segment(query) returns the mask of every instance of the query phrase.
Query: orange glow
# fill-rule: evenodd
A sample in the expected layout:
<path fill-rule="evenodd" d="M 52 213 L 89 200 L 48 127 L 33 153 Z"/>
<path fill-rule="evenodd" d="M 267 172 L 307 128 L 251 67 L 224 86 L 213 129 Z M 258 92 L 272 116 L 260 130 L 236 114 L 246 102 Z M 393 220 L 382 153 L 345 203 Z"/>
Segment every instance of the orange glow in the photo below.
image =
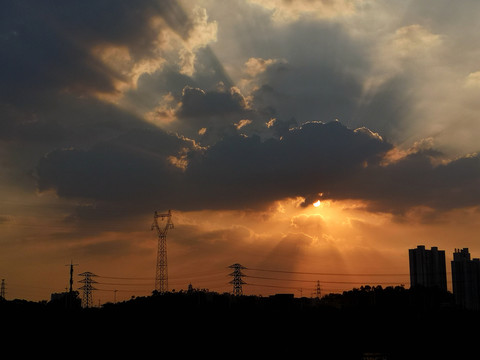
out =
<path fill-rule="evenodd" d="M 319 207 L 320 205 L 320 200 L 319 200 L 314 203 L 313 204 L 314 207 Z"/>
<path fill-rule="evenodd" d="M 235 262 L 247 267 L 243 294 L 264 296 L 276 293 L 293 293 L 297 296 L 311 296 L 319 280 L 322 294 L 342 292 L 363 285 L 378 285 L 403 284 L 409 287 L 408 249 L 418 245 L 435 246 L 445 250 L 448 264 L 454 247 L 468 247 L 473 254 L 478 254 L 478 247 L 474 240 L 475 226 L 450 227 L 451 224 L 477 224 L 479 215 L 475 210 L 452 212 L 435 226 L 416 221 L 417 213 L 410 213 L 408 222 L 398 222 L 390 215 L 365 211 L 365 204 L 358 201 L 321 201 L 319 206 L 303 206 L 305 198 L 294 198 L 275 202 L 267 209 L 252 211 L 198 211 L 184 212 L 172 210 L 175 227 L 168 235 L 169 287 L 178 291 L 189 286 L 219 292 L 231 292 L 227 267 Z M 75 228 L 57 221 L 53 215 L 43 216 L 47 223 L 41 223 L 23 213 L 4 221 L 1 234 L 6 238 L 22 238 L 21 242 L 11 240 L 0 257 L 2 261 L 0 268 L 6 279 L 8 288 L 8 299 L 23 298 L 37 300 L 48 299 L 51 293 L 63 291 L 68 284 L 68 264 L 72 261 L 79 264 L 75 269 L 75 287 L 78 288 L 79 272 L 90 271 L 100 276 L 94 302 L 122 301 L 135 296 L 146 296 L 153 290 L 156 261 L 157 239 L 150 229 L 150 216 L 132 219 L 127 229 L 116 226 L 92 228 L 95 232 L 75 237 Z M 35 283 L 46 283 L 40 288 L 34 287 Z M 278 271 L 274 272 L 262 272 L 257 269 Z M 459 245 L 450 243 L 454 237 Z M 45 202 L 53 199 L 42 197 Z"/>

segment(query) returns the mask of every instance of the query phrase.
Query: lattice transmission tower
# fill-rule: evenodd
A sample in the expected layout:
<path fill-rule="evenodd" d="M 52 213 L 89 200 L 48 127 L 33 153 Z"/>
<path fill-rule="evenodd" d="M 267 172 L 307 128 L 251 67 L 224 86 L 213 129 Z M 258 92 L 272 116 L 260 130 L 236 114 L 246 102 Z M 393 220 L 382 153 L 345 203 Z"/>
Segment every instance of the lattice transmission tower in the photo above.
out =
<path fill-rule="evenodd" d="M 164 293 L 168 291 L 168 277 L 167 254 L 167 245 L 166 241 L 168 229 L 174 229 L 174 225 L 171 219 L 172 215 L 170 210 L 168 210 L 168 213 L 158 213 L 156 210 L 154 213 L 154 218 L 153 223 L 151 229 L 156 230 L 158 238 L 157 264 L 156 267 L 155 290 L 160 293 Z M 159 219 L 162 223 L 160 226 Z"/>
<path fill-rule="evenodd" d="M 78 289 L 84 290 L 83 291 L 83 297 L 82 301 L 83 303 L 83 307 L 88 308 L 92 306 L 93 304 L 93 290 L 97 290 L 91 285 L 98 282 L 92 279 L 92 277 L 98 276 L 90 272 L 84 272 L 78 275 L 80 276 L 84 276 L 84 279 L 79 281 L 80 282 L 84 284 L 83 286 Z"/>
<path fill-rule="evenodd" d="M 228 267 L 234 269 L 234 271 L 228 275 L 233 277 L 232 281 L 228 282 L 233 285 L 233 295 L 243 295 L 243 290 L 242 285 L 246 284 L 247 283 L 243 281 L 242 277 L 245 277 L 246 275 L 242 273 L 241 269 L 245 269 L 247 268 L 237 263 L 230 266 Z"/>
<path fill-rule="evenodd" d="M 320 281 L 317 281 L 316 287 L 315 290 L 315 296 L 316 298 L 320 298 L 321 296 L 321 292 Z"/>

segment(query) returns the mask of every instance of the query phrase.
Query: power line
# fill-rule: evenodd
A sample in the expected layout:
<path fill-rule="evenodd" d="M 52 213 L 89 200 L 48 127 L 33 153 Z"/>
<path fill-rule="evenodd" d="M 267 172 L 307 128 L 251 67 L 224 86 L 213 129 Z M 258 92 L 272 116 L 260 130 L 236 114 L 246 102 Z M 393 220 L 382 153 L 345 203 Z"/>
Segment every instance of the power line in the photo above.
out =
<path fill-rule="evenodd" d="M 134 289 L 107 289 L 95 288 L 96 291 L 116 292 L 123 292 L 136 293 L 140 291 L 138 289 L 132 290 Z M 139 292 L 143 293 L 147 293 L 152 292 L 149 290 L 144 290 Z"/>
<path fill-rule="evenodd" d="M 97 277 L 102 278 L 110 279 L 123 280 L 152 280 L 152 278 L 150 277 L 117 277 L 105 276 L 97 275 Z"/>
<path fill-rule="evenodd" d="M 254 278 L 258 279 L 275 280 L 283 281 L 300 282 L 307 282 L 316 283 L 319 281 L 317 280 L 310 280 L 290 279 L 280 278 L 260 277 L 246 275 L 246 277 Z M 365 282 L 358 282 L 338 281 L 321 281 L 321 283 L 343 284 L 361 284 Z M 399 284 L 399 282 L 372 282 L 375 283 L 389 285 Z"/>
<path fill-rule="evenodd" d="M 290 289 L 300 290 L 302 288 L 300 288 L 285 286 L 268 285 L 256 284 L 248 283 L 249 286 L 267 287 L 271 288 L 275 288 Z"/>
<path fill-rule="evenodd" d="M 212 272 L 201 274 L 184 275 L 181 277 L 169 277 L 169 280 L 179 281 L 210 277 L 219 276 L 225 276 L 225 272 L 214 271 L 216 272 Z M 123 277 L 107 276 L 97 275 L 98 278 L 117 280 L 130 280 L 134 281 L 139 280 L 153 280 L 153 278 L 151 277 Z"/>
<path fill-rule="evenodd" d="M 150 286 L 153 284 L 146 284 L 148 283 L 142 284 L 135 284 L 119 283 L 109 283 L 97 282 L 98 284 L 105 285 L 114 285 L 125 286 Z"/>
<path fill-rule="evenodd" d="M 269 272 L 288 273 L 293 274 L 314 275 L 337 276 L 408 276 L 411 274 L 405 273 L 350 273 L 333 273 L 311 272 L 300 272 L 294 271 L 278 270 L 266 269 L 250 268 L 246 268 L 246 270 L 257 271 Z"/>

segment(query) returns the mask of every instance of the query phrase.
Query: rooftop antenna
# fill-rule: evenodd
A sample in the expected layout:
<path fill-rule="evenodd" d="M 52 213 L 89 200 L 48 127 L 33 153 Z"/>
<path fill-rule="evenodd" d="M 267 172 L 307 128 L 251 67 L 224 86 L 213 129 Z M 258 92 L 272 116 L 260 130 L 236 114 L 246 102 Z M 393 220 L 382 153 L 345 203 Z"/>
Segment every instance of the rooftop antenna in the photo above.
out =
<path fill-rule="evenodd" d="M 0 292 L 0 297 L 1 299 L 5 299 L 5 279 L 2 279 L 1 283 Z"/>
<path fill-rule="evenodd" d="M 155 290 L 162 294 L 168 291 L 168 278 L 167 255 L 167 248 L 166 239 L 168 230 L 174 228 L 173 222 L 171 220 L 172 215 L 170 210 L 168 210 L 168 213 L 159 213 L 155 210 L 153 222 L 151 230 L 157 230 L 158 242 L 157 261 L 155 283 Z M 159 218 L 163 221 L 165 221 L 165 225 L 161 228 L 158 220 Z"/>
<path fill-rule="evenodd" d="M 70 266 L 70 275 L 69 288 L 69 292 L 72 293 L 73 291 L 73 267 L 78 265 L 80 264 L 73 264 L 71 261 L 71 264 L 64 266 Z"/>

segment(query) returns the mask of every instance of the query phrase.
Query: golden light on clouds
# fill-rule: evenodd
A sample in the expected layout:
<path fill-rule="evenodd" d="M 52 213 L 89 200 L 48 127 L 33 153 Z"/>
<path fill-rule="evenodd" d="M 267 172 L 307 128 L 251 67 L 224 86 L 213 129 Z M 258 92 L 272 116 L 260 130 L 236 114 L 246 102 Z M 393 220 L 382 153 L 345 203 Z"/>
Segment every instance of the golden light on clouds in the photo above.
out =
<path fill-rule="evenodd" d="M 289 1 L 279 0 L 248 0 L 251 2 L 273 11 L 273 20 L 281 22 L 292 22 L 297 20 L 303 16 L 310 16 L 316 18 L 332 18 L 351 15 L 355 13 L 357 6 L 362 4 L 366 0 L 321 0 L 317 1 L 305 0 L 293 0 Z"/>
<path fill-rule="evenodd" d="M 378 284 L 380 277 L 355 278 L 359 274 L 408 273 L 408 249 L 419 245 L 436 246 L 451 254 L 453 248 L 467 247 L 478 257 L 479 189 L 478 125 L 480 76 L 478 61 L 476 18 L 480 5 L 470 2 L 466 7 L 432 9 L 435 1 L 385 2 L 370 0 L 254 0 L 225 2 L 205 0 L 142 1 L 134 6 L 62 3 L 53 8 L 39 2 L 21 0 L 4 7 L 6 13 L 0 36 L 5 62 L 0 103 L 0 158 L 1 164 L 0 273 L 8 279 L 9 297 L 49 298 L 51 292 L 61 291 L 68 280 L 65 266 L 72 260 L 83 270 L 109 276 L 150 278 L 154 281 L 157 238 L 150 231 L 152 211 L 172 209 L 175 228 L 168 236 L 169 270 L 176 289 L 185 289 L 191 282 L 195 287 L 229 291 L 227 266 L 238 262 L 250 269 L 283 270 L 287 275 L 274 280 L 247 278 L 246 294 L 263 294 L 295 291 L 321 280 L 325 292 L 347 290 L 361 283 Z M 49 277 L 53 282 L 33 297 L 15 290 L 23 284 L 40 283 Z M 302 278 L 308 272 L 319 277 Z M 381 280 L 399 283 L 394 277 Z"/>

